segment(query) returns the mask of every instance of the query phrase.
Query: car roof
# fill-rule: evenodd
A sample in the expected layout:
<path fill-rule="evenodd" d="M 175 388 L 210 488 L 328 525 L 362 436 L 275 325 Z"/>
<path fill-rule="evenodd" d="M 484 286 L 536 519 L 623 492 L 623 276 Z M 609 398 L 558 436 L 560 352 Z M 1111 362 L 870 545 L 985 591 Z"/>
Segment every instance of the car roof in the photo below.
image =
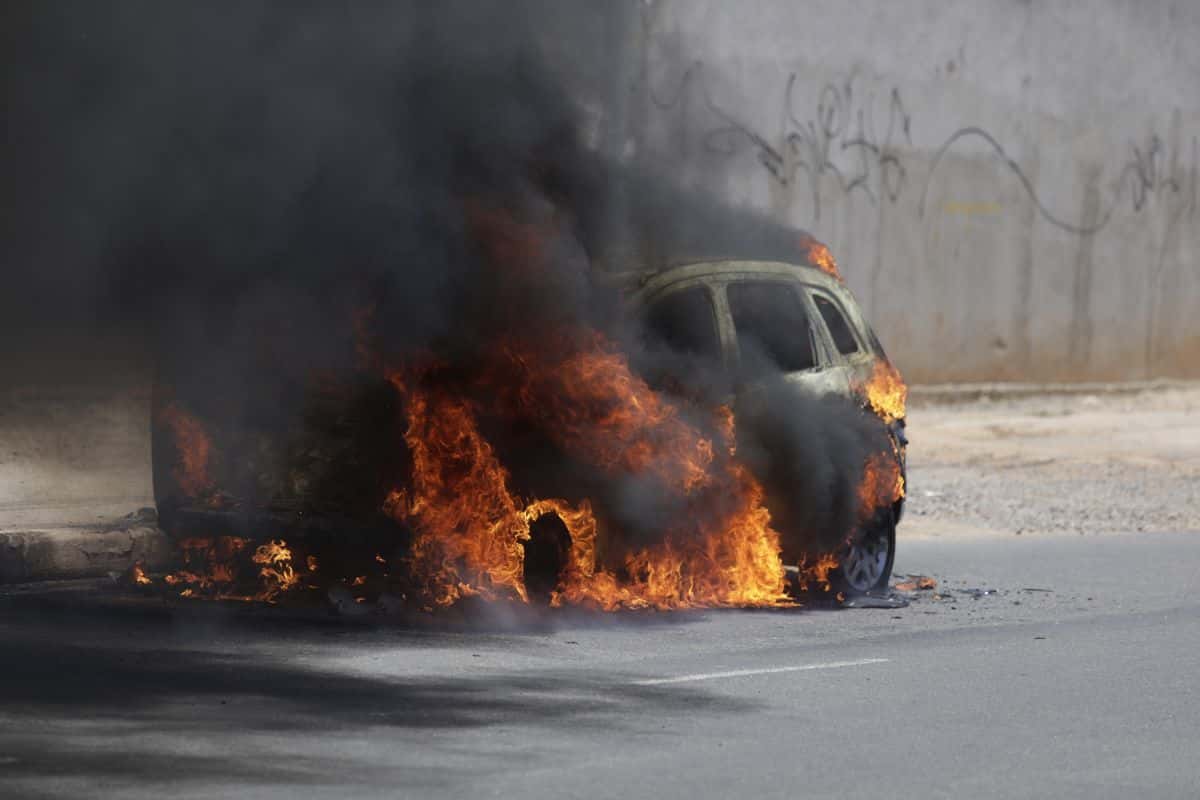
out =
<path fill-rule="evenodd" d="M 789 278 L 820 287 L 840 297 L 846 292 L 841 281 L 814 265 L 780 261 L 737 259 L 707 259 L 703 260 L 690 260 L 651 272 L 626 273 L 637 278 L 635 295 L 643 297 L 655 294 L 675 283 L 704 278 L 746 278 L 750 277 Z"/>

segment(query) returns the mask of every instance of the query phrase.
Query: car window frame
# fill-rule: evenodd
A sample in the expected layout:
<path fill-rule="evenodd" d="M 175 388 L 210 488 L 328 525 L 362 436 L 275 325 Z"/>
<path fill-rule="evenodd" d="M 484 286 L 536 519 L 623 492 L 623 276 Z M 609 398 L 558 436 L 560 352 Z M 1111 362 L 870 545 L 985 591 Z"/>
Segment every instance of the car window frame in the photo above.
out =
<path fill-rule="evenodd" d="M 822 373 L 835 365 L 831 352 L 822 320 L 820 325 L 814 324 L 813 317 L 817 312 L 815 305 L 808 296 L 807 285 L 803 282 L 792 277 L 784 275 L 745 273 L 747 274 L 726 276 L 720 281 L 719 294 L 728 323 L 732 349 L 731 368 L 740 371 L 741 365 L 741 345 L 736 326 L 728 299 L 727 290 L 730 285 L 741 283 L 774 283 L 783 285 L 796 296 L 809 322 L 810 341 L 813 349 L 814 365 L 806 369 L 789 371 L 783 374 L 800 375 Z"/>
<path fill-rule="evenodd" d="M 841 363 L 853 364 L 872 358 L 874 349 L 859 328 L 855 317 L 849 313 L 845 305 L 833 293 L 815 285 L 805 284 L 809 302 L 817 317 L 823 334 L 827 341 L 831 356 Z M 832 304 L 841 316 L 857 345 L 856 353 L 842 354 L 816 301 L 818 297 Z"/>
<path fill-rule="evenodd" d="M 650 313 L 655 305 L 673 295 L 693 289 L 701 289 L 707 297 L 711 319 L 716 336 L 717 351 L 716 355 L 723 370 L 728 370 L 730 365 L 728 334 L 726 330 L 724 317 L 716 286 L 712 280 L 705 278 L 695 278 L 670 284 L 644 298 L 639 305 L 636 316 L 638 325 L 643 329 L 647 329 Z"/>

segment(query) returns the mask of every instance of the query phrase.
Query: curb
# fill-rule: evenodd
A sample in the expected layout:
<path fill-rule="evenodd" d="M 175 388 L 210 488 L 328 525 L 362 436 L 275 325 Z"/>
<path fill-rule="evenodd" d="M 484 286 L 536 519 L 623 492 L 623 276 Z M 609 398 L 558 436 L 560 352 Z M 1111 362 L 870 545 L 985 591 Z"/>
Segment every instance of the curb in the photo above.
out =
<path fill-rule="evenodd" d="M 1199 388 L 1200 382 L 1194 381 L 1170 379 L 1120 382 L 1036 383 L 1007 382 L 1003 383 L 921 384 L 909 386 L 909 402 L 914 405 L 928 405 L 970 403 L 986 400 L 1013 400 L 1041 396 L 1072 396 L 1087 395 L 1122 396 L 1161 391 Z"/>
<path fill-rule="evenodd" d="M 103 527 L 72 527 L 0 531 L 0 584 L 101 577 L 125 572 L 140 560 L 149 570 L 166 563 L 170 550 L 168 537 L 157 526 L 152 514 L 140 512 Z"/>

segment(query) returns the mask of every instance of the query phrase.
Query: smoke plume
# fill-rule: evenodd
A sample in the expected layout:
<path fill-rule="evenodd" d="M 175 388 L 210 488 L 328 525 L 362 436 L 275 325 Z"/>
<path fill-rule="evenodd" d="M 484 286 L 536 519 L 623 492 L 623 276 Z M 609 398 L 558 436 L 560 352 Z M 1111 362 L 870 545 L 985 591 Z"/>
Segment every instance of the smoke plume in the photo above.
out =
<path fill-rule="evenodd" d="M 679 411 L 688 424 L 717 435 L 708 411 L 732 397 L 738 382 L 714 365 L 686 365 L 651 342 L 625 316 L 606 273 L 687 258 L 797 258 L 801 233 L 677 188 L 647 163 L 621 163 L 611 155 L 626 135 L 615 109 L 637 3 L 471 2 L 348 4 L 261 1 L 215 6 L 138 1 L 109 5 L 42 1 L 5 4 L 3 15 L 7 140 L 4 150 L 3 328 L 16 335 L 57 326 L 134 328 L 154 343 L 161 381 L 202 415 L 234 419 L 257 468 L 318 449 L 303 443 L 280 455 L 254 437 L 268 431 L 284 437 L 325 424 L 321 403 L 362 405 L 348 447 L 318 481 L 367 487 L 349 501 L 370 509 L 407 465 L 393 454 L 400 436 L 387 386 L 314 396 L 314 375 L 352 376 L 363 369 L 363 346 L 400 364 L 431 355 L 439 366 L 426 378 L 489 407 L 505 401 L 474 388 L 501 336 L 540 338 L 565 329 L 603 332 L 647 374 L 676 373 L 697 403 Z M 880 450 L 881 431 L 845 400 L 816 400 L 781 385 L 766 390 L 759 412 L 739 416 L 738 453 L 767 483 L 782 519 L 810 532 L 824 549 L 853 525 L 853 490 L 867 455 Z M 588 496 L 635 543 L 653 538 L 678 511 L 679 500 L 642 474 L 613 481 L 527 420 L 499 412 L 487 432 L 528 496 Z"/>

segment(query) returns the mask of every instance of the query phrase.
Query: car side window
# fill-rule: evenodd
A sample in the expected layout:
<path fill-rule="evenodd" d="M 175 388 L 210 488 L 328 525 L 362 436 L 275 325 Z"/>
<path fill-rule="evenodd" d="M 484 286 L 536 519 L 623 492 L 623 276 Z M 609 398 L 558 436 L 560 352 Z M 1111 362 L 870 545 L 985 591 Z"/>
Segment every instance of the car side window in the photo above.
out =
<path fill-rule="evenodd" d="M 840 309 L 829 299 L 819 294 L 814 293 L 813 298 L 838 351 L 841 355 L 853 355 L 861 350 L 854 334 Z"/>
<path fill-rule="evenodd" d="M 802 299 L 792 287 L 782 282 L 764 281 L 748 281 L 729 284 L 725 291 L 737 334 L 742 370 L 751 375 L 759 375 L 771 372 L 795 372 L 814 368 L 817 364 L 811 327 Z"/>
<path fill-rule="evenodd" d="M 708 292 L 704 287 L 694 287 L 672 293 L 658 300 L 651 305 L 645 319 L 645 329 L 651 344 L 661 344 L 678 354 L 691 356 L 706 360 L 718 360 L 720 355 L 720 347 L 713 308 Z"/>

